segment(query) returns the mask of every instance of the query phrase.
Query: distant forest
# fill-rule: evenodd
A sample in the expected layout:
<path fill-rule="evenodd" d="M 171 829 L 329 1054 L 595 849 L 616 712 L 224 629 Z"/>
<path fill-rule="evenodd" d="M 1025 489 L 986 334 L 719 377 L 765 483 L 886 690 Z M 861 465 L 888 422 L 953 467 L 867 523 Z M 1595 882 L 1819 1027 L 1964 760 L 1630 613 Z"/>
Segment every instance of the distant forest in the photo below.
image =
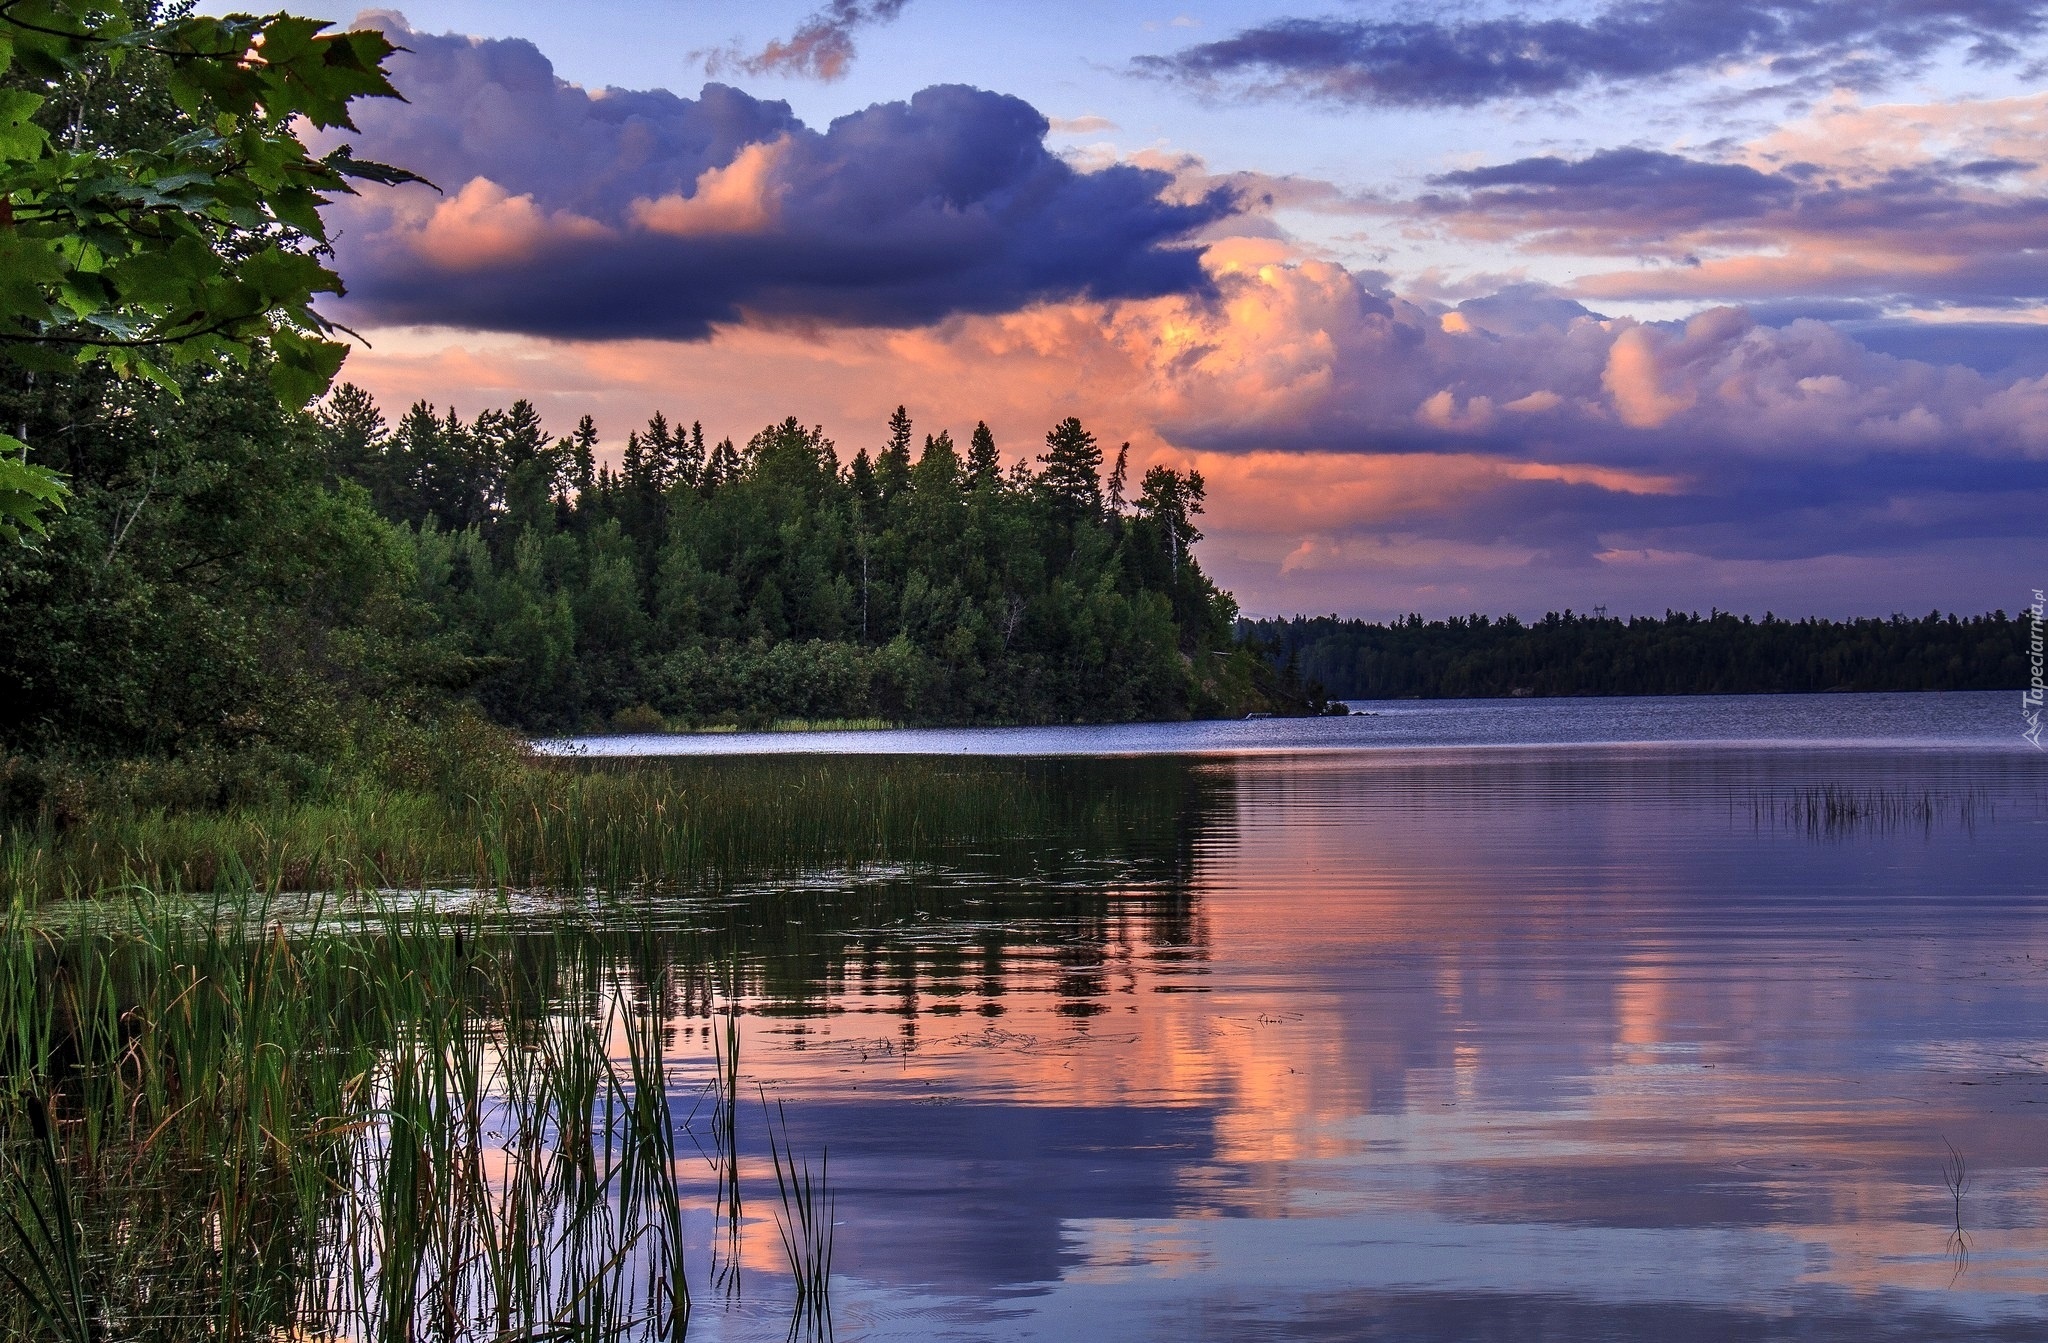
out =
<path fill-rule="evenodd" d="M 963 446 L 945 430 L 919 437 L 903 408 L 848 456 L 818 429 L 787 418 L 739 444 L 657 415 L 628 435 L 617 470 L 597 462 L 598 431 L 587 416 L 568 437 L 550 438 L 526 401 L 465 420 L 416 403 L 393 424 L 360 388 L 340 386 L 320 412 L 331 475 L 366 491 L 379 514 L 402 527 L 412 550 L 419 598 L 476 674 L 466 689 L 496 721 L 535 731 L 796 719 L 946 722 L 1046 722 L 1158 719 L 1307 709 L 1301 694 L 1234 638 L 1235 603 L 1203 573 L 1192 552 L 1206 493 L 1201 475 L 1156 466 L 1128 482 L 1126 450 L 1107 463 L 1097 438 L 1073 417 L 1054 426 L 1034 459 L 1004 467 L 991 431 L 978 423 Z"/>
<path fill-rule="evenodd" d="M 1480 615 L 1425 622 L 1418 614 L 1385 625 L 1329 616 L 1240 622 L 1241 633 L 1265 647 L 1270 657 L 1337 699 L 1421 698 L 2012 689 L 2026 684 L 2028 625 L 2003 613 L 1837 621 L 1668 612 L 1662 618 L 1587 616 L 1566 611 L 1526 625 L 1511 615 L 1495 619 Z"/>

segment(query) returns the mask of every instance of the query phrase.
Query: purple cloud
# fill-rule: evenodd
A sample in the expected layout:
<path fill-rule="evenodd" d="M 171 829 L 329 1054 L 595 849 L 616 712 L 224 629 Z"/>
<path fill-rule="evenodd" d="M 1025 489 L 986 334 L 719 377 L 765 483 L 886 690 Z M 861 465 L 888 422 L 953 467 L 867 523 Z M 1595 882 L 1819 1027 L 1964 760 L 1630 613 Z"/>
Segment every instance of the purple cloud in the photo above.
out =
<path fill-rule="evenodd" d="M 2006 159 L 1919 163 L 1857 173 L 1800 162 L 1768 169 L 1640 149 L 1617 149 L 1574 159 L 1544 156 L 1440 175 L 1435 190 L 1394 208 L 1443 223 L 1463 235 L 1513 243 L 1529 252 L 1640 258 L 1663 264 L 1586 278 L 1578 288 L 1596 299 L 1689 298 L 1778 302 L 1791 298 L 1902 302 L 1916 305 L 2020 306 L 2048 297 L 2048 266 L 2038 244 L 2048 226 L 2048 198 L 2000 183 L 2022 165 Z"/>
<path fill-rule="evenodd" d="M 2034 0 L 1875 0 L 1623 0 L 1584 17 L 1393 20 L 1281 19 L 1169 55 L 1140 57 L 1135 66 L 1144 73 L 1201 87 L 1381 106 L 1471 106 L 1505 98 L 1551 96 L 1595 84 L 1619 84 L 1664 78 L 1737 60 L 1761 62 L 1781 77 L 1823 76 L 1836 84 L 1865 84 L 1918 63 L 1940 48 L 1962 42 L 1977 61 L 2010 61 L 2020 43 L 2041 33 L 2045 8 Z"/>
<path fill-rule="evenodd" d="M 350 321 L 420 323 L 558 336 L 703 338 L 715 323 L 754 316 L 858 325 L 918 325 L 961 312 L 999 312 L 1054 298 L 1133 298 L 1207 290 L 1190 235 L 1236 210 L 1227 189 L 1188 203 L 1161 199 L 1171 175 L 1124 165 L 1083 173 L 1045 149 L 1046 119 L 1022 100 L 960 86 L 929 87 L 905 102 L 875 105 L 812 131 L 787 108 L 714 83 L 693 100 L 662 91 L 584 90 L 561 81 L 530 42 L 399 33 L 410 53 L 394 60 L 394 80 L 410 100 L 363 115 L 359 152 L 420 171 L 447 193 L 387 192 L 334 207 Z"/>
<path fill-rule="evenodd" d="M 1254 460 L 1271 453 L 1403 458 L 1357 520 L 1336 526 L 1322 554 L 1342 554 L 1341 538 L 1377 545 L 1451 544 L 1526 552 L 1548 566 L 1593 565 L 1618 552 L 1762 562 L 1831 555 L 1903 553 L 1962 541 L 2037 539 L 2048 498 L 2048 378 L 2041 369 L 1985 373 L 1958 363 L 1922 362 L 1882 353 L 1811 317 L 1767 326 L 1739 308 L 1715 308 L 1684 322 L 1648 323 L 1601 315 L 1564 296 L 1528 285 L 1442 309 L 1371 291 L 1339 266 L 1311 264 L 1222 277 L 1226 296 L 1248 335 L 1205 331 L 1204 357 L 1174 381 L 1173 413 L 1158 428 L 1176 447 Z"/>

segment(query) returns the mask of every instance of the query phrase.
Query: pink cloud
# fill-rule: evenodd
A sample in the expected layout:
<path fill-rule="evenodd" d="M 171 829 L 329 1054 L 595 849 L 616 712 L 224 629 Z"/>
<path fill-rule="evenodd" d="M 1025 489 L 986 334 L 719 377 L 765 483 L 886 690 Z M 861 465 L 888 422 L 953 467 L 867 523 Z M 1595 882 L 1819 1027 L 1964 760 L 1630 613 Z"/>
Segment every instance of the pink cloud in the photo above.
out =
<path fill-rule="evenodd" d="M 603 223 L 565 211 L 546 212 L 537 206 L 531 194 L 512 195 L 495 183 L 479 176 L 467 182 L 452 196 L 439 200 L 422 218 L 406 210 L 394 221 L 389 240 L 438 266 L 457 272 L 520 263 L 531 259 L 546 247 L 562 240 L 601 240 L 613 234 Z"/>
<path fill-rule="evenodd" d="M 691 194 L 669 193 L 655 199 L 639 198 L 628 207 L 632 224 L 649 232 L 676 237 L 687 237 L 711 234 L 745 234 L 765 231 L 773 224 L 776 212 L 775 169 L 788 143 L 787 137 L 745 147 L 730 164 L 706 169 L 697 179 Z"/>

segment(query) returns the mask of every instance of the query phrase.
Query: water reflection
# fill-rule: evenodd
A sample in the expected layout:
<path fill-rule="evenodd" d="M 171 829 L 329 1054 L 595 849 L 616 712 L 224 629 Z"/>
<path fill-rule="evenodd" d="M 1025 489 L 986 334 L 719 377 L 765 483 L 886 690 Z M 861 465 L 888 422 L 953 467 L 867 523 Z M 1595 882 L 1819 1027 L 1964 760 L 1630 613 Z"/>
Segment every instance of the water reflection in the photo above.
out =
<path fill-rule="evenodd" d="M 1677 753 L 1608 751 L 1230 758 L 1072 767 L 1075 790 L 1170 789 L 1175 823 L 1076 843 L 1033 873 L 974 866 L 846 878 L 831 892 L 753 893 L 733 926 L 790 929 L 744 949 L 748 1073 L 785 1100 L 802 1141 L 831 1148 L 842 1225 L 837 1323 L 858 1336 L 1061 1337 L 2037 1337 L 2048 1325 L 2041 1152 L 2048 1151 L 2048 912 L 2039 878 L 2048 838 L 2041 769 L 2017 755 L 1864 751 Z M 1897 803 L 1820 828 L 1784 823 L 1784 801 L 1828 789 Z M 1968 1263 L 1958 1273 L 1947 1145 L 1968 1160 Z M 737 1317 L 699 1319 L 708 1337 L 755 1328 Z"/>
<path fill-rule="evenodd" d="M 2016 751 L 1573 746 L 996 761 L 959 777 L 1016 805 L 1012 833 L 919 834 L 899 859 L 629 898 L 535 891 L 479 946 L 428 938 L 412 959 L 308 955 L 304 984 L 334 999 L 310 1021 L 377 1004 L 320 1104 L 361 1105 L 361 1079 L 392 1088 L 391 1118 L 312 1124 L 342 1147 L 361 1123 L 386 1125 L 352 1191 L 319 1184 L 322 1235 L 383 1202 L 380 1248 L 443 1197 L 432 1179 L 391 1198 L 397 1137 L 434 1146 L 433 1115 L 460 1114 L 476 1153 L 431 1169 L 473 1168 L 471 1199 L 495 1217 L 521 1168 L 560 1175 L 541 1192 L 580 1211 L 613 1185 L 613 1107 L 673 1146 L 634 1147 L 640 1220 L 603 1219 L 591 1252 L 691 1306 L 691 1338 L 782 1338 L 789 1329 L 793 1279 L 781 1259 L 768 1111 L 787 1116 L 787 1151 L 831 1164 L 835 1332 L 845 1338 L 2018 1339 L 2048 1335 L 2048 888 L 2048 769 Z M 541 1054 L 576 1065 L 532 1073 L 537 1124 L 512 1124 L 518 1086 L 484 1106 L 469 1089 L 400 1132 L 396 1058 L 440 1079 L 445 1041 L 490 1055 L 501 1079 Z M 149 1191 L 202 1250 L 215 1170 L 177 1168 L 192 1184 Z M 522 1221 L 518 1246 L 549 1290 L 582 1291 Z M 474 1258 L 459 1237 L 418 1257 L 423 1278 Z M 550 1142 L 580 1130 L 602 1160 L 544 1161 Z M 627 1059 L 621 1084 L 589 1072 L 586 1046 Z M 136 1201 L 110 1181 L 91 1196 L 117 1222 Z M 746 762 L 695 762 L 702 788 Z M 281 930 L 262 954 L 289 961 Z M 690 1292 L 660 1278 L 679 1263 Z"/>

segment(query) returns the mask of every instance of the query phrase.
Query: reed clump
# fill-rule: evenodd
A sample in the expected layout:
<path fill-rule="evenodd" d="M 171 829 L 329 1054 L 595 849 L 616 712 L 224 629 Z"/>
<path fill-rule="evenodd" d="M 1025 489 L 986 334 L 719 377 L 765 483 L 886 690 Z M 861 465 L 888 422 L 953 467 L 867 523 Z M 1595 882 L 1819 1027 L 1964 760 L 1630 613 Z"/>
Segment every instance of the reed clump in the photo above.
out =
<path fill-rule="evenodd" d="M 544 888 L 617 892 L 644 886 L 697 886 L 836 867 L 937 861 L 962 854 L 1027 856 L 1087 845 L 1131 830 L 1173 827 L 1185 762 L 1115 762 L 1107 772 L 1119 777 L 1076 788 L 1071 765 L 1056 761 L 851 757 L 772 757 L 687 761 L 524 760 L 433 787 L 362 784 L 319 801 L 255 801 L 211 810 L 110 802 L 77 824 L 43 811 L 0 830 L 0 902 L 42 903 L 133 888 L 185 893 L 236 890 L 356 892 L 457 884 L 496 890 Z"/>
<path fill-rule="evenodd" d="M 681 1338 L 692 1309 L 665 1022 L 669 985 L 627 981 L 593 946 L 555 943 L 543 957 L 478 921 L 398 911 L 288 934 L 256 900 L 208 907 L 140 899 L 119 910 L 80 907 L 62 924 L 15 909 L 0 925 L 0 1280 L 0 1337 L 141 1340 L 320 1338 L 440 1340 Z"/>
<path fill-rule="evenodd" d="M 1753 824 L 1801 830 L 1818 835 L 1832 835 L 1864 830 L 1889 831 L 1910 827 L 1929 829 L 1951 823 L 1968 828 L 1991 814 L 1990 797 L 1976 789 L 1942 790 L 1863 789 L 1832 784 L 1805 787 L 1785 793 L 1759 794 L 1749 800 Z"/>

